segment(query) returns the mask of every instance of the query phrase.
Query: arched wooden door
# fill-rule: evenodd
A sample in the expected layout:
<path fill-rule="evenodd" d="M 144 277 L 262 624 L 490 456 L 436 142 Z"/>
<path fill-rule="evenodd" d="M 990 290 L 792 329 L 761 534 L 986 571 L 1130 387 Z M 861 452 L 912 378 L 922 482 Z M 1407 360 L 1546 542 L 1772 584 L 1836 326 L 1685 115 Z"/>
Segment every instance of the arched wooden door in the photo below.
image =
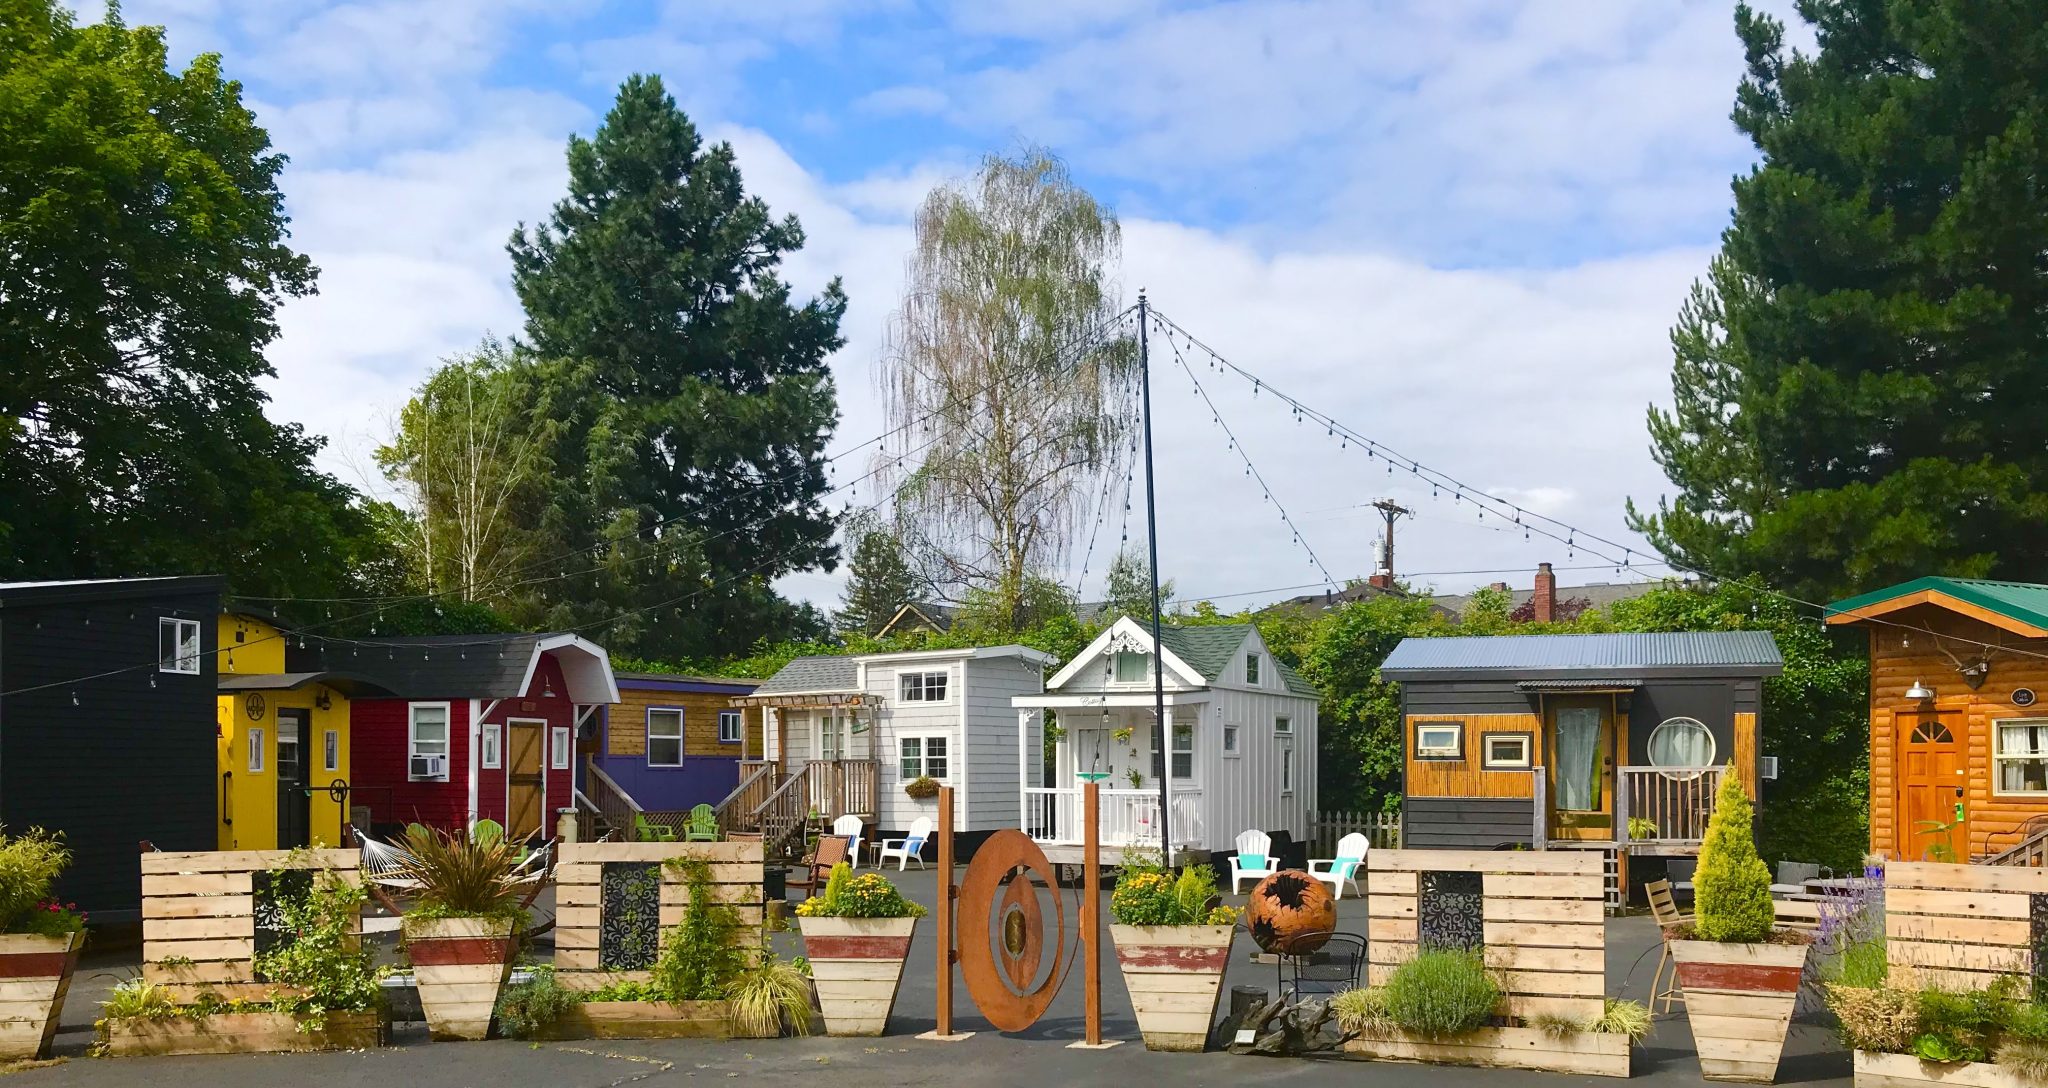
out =
<path fill-rule="evenodd" d="M 1966 799 L 1967 765 L 1961 714 L 1908 713 L 1895 716 L 1897 735 L 1897 850 L 1906 859 L 1963 862 L 1969 860 Z"/>

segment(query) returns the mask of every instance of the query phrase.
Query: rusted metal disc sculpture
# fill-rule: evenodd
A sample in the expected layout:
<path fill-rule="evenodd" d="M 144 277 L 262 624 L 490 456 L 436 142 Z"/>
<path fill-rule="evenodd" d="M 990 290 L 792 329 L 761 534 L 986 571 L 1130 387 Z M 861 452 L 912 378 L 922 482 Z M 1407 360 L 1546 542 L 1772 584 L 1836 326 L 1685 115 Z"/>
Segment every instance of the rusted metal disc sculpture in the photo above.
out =
<path fill-rule="evenodd" d="M 979 1011 L 1000 1031 L 1019 1031 L 1031 1026 L 1046 1010 L 1062 983 L 1067 963 L 1068 933 L 1063 901 L 1052 868 L 1041 849 L 1019 829 L 996 830 L 976 851 L 958 888 L 958 957 L 965 986 Z M 1049 895 L 1053 905 L 1053 928 L 1049 937 L 1040 894 Z"/>

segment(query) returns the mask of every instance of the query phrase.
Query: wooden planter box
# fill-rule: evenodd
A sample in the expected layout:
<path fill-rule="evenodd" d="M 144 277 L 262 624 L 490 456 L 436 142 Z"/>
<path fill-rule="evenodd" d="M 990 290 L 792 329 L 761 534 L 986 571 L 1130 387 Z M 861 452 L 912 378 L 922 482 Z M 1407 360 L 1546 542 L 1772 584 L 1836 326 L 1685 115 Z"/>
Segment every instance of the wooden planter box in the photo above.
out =
<path fill-rule="evenodd" d="M 404 944 L 410 958 L 421 1007 L 432 1037 L 437 1040 L 478 1040 L 488 1037 L 497 998 L 510 973 L 513 956 L 512 921 L 473 918 L 403 919 Z"/>
<path fill-rule="evenodd" d="M 1673 939 L 1669 944 L 1705 1080 L 1770 1083 L 1774 1080 L 1811 944 L 1739 944 Z"/>
<path fill-rule="evenodd" d="M 1859 1051 L 1854 1051 L 1854 1082 L 1857 1088 L 1899 1088 L 1912 1085 L 1947 1086 L 1954 1088 L 2039 1088 L 2041 1082 L 2021 1077 L 2008 1068 L 1990 1063 L 1930 1063 L 1912 1055 Z"/>
<path fill-rule="evenodd" d="M 661 1039 L 678 1038 L 723 1039 L 734 1037 L 728 1018 L 728 1003 L 720 1001 L 667 1003 L 636 1001 L 582 1002 L 568 1011 L 541 1037 L 559 1040 L 594 1039 Z"/>
<path fill-rule="evenodd" d="M 34 1059 L 46 1054 L 59 1022 L 59 1015 L 86 935 L 81 932 L 58 937 L 24 934 L 0 934 L 0 1060 Z"/>
<path fill-rule="evenodd" d="M 1354 1058 L 1484 1067 L 1497 1067 L 1626 1078 L 1630 1076 L 1631 1042 L 1626 1035 L 1585 1032 L 1557 1037 L 1534 1027 L 1483 1028 L 1449 1040 L 1429 1040 L 1397 1029 L 1364 1033 L 1344 1045 L 1344 1054 Z"/>
<path fill-rule="evenodd" d="M 1146 1047 L 1158 1051 L 1203 1051 L 1214 1019 L 1235 930 L 1234 926 L 1130 926 L 1113 924 L 1110 928 L 1121 970 Z"/>
<path fill-rule="evenodd" d="M 182 1016 L 160 1020 L 115 1020 L 106 1022 L 108 1052 L 115 1056 L 144 1056 L 314 1051 L 371 1048 L 382 1044 L 382 1014 L 375 1012 L 349 1013 L 329 1012 L 322 1030 L 300 1032 L 297 1020 L 289 1014 L 270 1012 L 249 1013 L 223 1013 L 196 1019 Z"/>
<path fill-rule="evenodd" d="M 805 954 L 811 966 L 826 1033 L 832 1036 L 881 1036 L 893 1007 L 917 918 L 871 918 L 801 917 L 797 919 L 804 940 Z"/>

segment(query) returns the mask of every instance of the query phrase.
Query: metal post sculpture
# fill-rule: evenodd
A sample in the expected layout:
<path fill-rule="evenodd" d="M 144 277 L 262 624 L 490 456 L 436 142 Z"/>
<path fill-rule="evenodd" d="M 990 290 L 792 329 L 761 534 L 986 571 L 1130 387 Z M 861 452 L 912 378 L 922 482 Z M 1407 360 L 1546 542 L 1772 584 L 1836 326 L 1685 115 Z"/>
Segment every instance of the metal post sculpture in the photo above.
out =
<path fill-rule="evenodd" d="M 969 997 L 984 1017 L 1000 1031 L 1022 1031 L 1038 1021 L 1062 986 L 1075 950 L 1084 958 L 1085 1040 L 1075 1047 L 1104 1047 L 1100 1023 L 1098 786 L 1089 782 L 1084 788 L 1084 895 L 1074 944 L 1069 938 L 1066 911 L 1051 864 L 1031 837 L 1016 829 L 1000 829 L 982 843 L 956 886 L 952 866 L 951 787 L 942 788 L 939 803 L 939 865 L 942 881 L 937 920 L 939 940 L 937 1029 L 923 1038 L 952 1041 L 969 1037 L 952 1031 L 952 968 L 957 963 Z M 1051 921 L 1040 898 L 1049 892 Z"/>

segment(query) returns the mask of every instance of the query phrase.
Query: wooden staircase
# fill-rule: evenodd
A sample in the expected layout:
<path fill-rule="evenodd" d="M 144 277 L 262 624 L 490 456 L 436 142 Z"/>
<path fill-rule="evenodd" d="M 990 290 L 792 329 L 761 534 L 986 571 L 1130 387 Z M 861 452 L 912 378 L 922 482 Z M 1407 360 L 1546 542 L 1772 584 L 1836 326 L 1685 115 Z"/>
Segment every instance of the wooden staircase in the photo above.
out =
<path fill-rule="evenodd" d="M 766 760 L 741 762 L 741 783 L 715 807 L 723 837 L 759 837 L 768 855 L 789 858 L 801 856 L 807 845 L 806 832 L 814 822 L 825 826 L 842 815 L 855 814 L 871 821 L 876 811 L 875 792 L 879 764 L 872 760 L 817 760 L 804 762 L 789 772 Z"/>
<path fill-rule="evenodd" d="M 2020 840 L 2013 846 L 1983 859 L 1981 864 L 2030 867 L 2038 867 L 2048 864 L 2048 818 L 2037 816 L 2027 821 L 2020 829 Z"/>

